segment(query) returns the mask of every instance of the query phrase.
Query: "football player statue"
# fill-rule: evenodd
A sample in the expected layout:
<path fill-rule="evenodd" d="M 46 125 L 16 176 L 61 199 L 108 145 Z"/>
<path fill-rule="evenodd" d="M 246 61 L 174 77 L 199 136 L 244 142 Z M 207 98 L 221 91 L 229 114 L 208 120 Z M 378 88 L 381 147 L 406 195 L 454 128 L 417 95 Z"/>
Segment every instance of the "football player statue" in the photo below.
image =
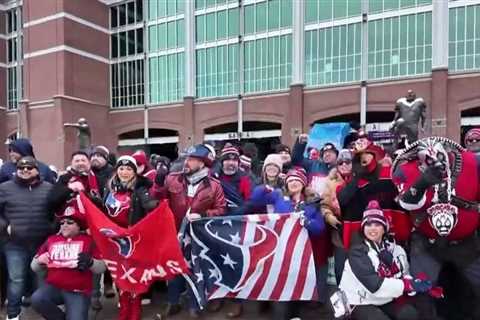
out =
<path fill-rule="evenodd" d="M 85 118 L 80 118 L 77 123 L 66 123 L 65 122 L 64 127 L 73 127 L 77 129 L 78 130 L 77 135 L 79 143 L 79 150 L 84 150 L 88 149 L 91 145 L 91 133 L 90 128 Z"/>
<path fill-rule="evenodd" d="M 395 138 L 395 142 L 397 145 L 404 139 L 406 139 L 405 144 L 409 144 L 417 140 L 419 132 L 418 128 L 420 121 L 422 133 L 424 129 L 426 118 L 426 105 L 422 97 L 417 98 L 415 92 L 412 90 L 408 90 L 406 97 L 399 98 L 396 102 L 395 109 L 395 115 L 390 127 L 390 129 L 393 133 Z"/>

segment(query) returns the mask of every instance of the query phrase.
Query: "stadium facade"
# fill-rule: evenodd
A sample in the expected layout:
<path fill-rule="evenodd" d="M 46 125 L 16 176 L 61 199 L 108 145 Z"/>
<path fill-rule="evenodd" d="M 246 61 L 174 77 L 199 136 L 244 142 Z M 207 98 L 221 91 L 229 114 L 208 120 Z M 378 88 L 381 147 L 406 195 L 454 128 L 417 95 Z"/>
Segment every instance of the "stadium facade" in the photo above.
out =
<path fill-rule="evenodd" d="M 94 144 L 104 144 L 111 148 L 141 148 L 173 154 L 175 146 L 183 147 L 205 140 L 247 139 L 260 142 L 270 139 L 279 139 L 290 145 L 295 136 L 316 122 L 357 120 L 362 123 L 384 123 L 392 120 L 395 100 L 412 88 L 428 105 L 426 134 L 444 135 L 460 141 L 462 127 L 480 124 L 480 0 L 127 0 L 37 0 L 3 1 L 0 5 L 0 56 L 0 138 L 6 142 L 19 136 L 31 138 L 39 159 L 63 166 L 76 146 L 76 130 L 62 126 L 83 117 L 90 123 Z M 0 150 L 0 157 L 5 157 L 5 150 Z"/>

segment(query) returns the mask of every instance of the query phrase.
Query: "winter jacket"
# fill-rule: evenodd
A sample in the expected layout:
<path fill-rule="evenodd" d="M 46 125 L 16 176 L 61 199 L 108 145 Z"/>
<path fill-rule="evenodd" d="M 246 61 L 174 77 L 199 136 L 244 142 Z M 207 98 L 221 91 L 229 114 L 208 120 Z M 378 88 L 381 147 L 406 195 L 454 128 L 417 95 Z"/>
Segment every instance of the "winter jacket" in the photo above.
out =
<path fill-rule="evenodd" d="M 28 139 L 17 139 L 11 143 L 10 148 L 13 149 L 17 152 L 22 156 L 30 156 L 35 157 L 31 143 Z M 16 164 L 10 161 L 7 161 L 1 166 L 0 171 L 0 183 L 5 182 L 14 178 L 16 170 Z M 40 174 L 41 179 L 47 182 L 51 183 L 55 183 L 56 180 L 55 173 L 49 169 L 47 165 L 41 162 L 37 161 L 38 165 L 38 170 Z"/>
<path fill-rule="evenodd" d="M 108 191 L 105 189 L 109 188 L 107 187 L 107 183 L 114 173 L 114 169 L 111 165 L 107 163 L 103 168 L 97 169 L 92 167 L 92 170 L 97 180 L 98 185 L 98 189 L 101 197 L 103 198 Z"/>
<path fill-rule="evenodd" d="M 157 207 L 158 203 L 159 202 L 150 195 L 149 190 L 152 187 L 153 183 L 151 180 L 142 176 L 137 176 L 135 185 L 133 191 L 129 189 L 129 192 L 132 192 L 130 196 L 130 203 L 128 215 L 128 225 L 130 226 L 134 225 L 147 215 L 151 211 Z M 110 190 L 105 194 L 104 201 L 108 198 L 109 194 L 116 191 L 111 191 Z"/>
<path fill-rule="evenodd" d="M 221 172 L 216 172 L 213 176 L 219 180 L 221 184 L 227 205 L 226 212 L 227 215 L 236 215 L 244 213 L 244 207 L 245 201 L 249 199 L 252 189 L 252 182 L 250 178 L 247 174 L 242 171 L 238 170 L 235 174 L 230 176 L 226 175 Z"/>
<path fill-rule="evenodd" d="M 226 209 L 226 203 L 223 191 L 219 181 L 217 179 L 207 176 L 200 182 L 195 194 L 192 199 L 188 199 L 187 192 L 188 182 L 182 173 L 170 173 L 167 177 L 163 186 L 157 194 L 158 198 L 163 199 L 168 199 L 170 207 L 174 215 L 177 230 L 179 230 L 183 219 L 188 211 L 192 213 L 197 213 L 203 216 L 219 216 L 224 214 Z"/>
<path fill-rule="evenodd" d="M 306 143 L 299 143 L 297 139 L 292 152 L 292 166 L 299 166 L 303 167 L 306 171 L 310 185 L 318 194 L 322 195 L 325 188 L 326 178 L 333 167 L 318 160 L 314 160 L 310 159 L 304 157 L 305 147 L 306 149 Z"/>
<path fill-rule="evenodd" d="M 0 185 L 0 231 L 4 239 L 21 244 L 35 244 L 40 245 L 53 230 L 53 214 L 47 208 L 47 195 L 53 186 L 49 182 L 41 181 L 29 186 L 21 183 L 16 179 L 4 183 Z M 7 234 L 7 226 L 10 225 L 11 231 L 10 235 Z"/>
<path fill-rule="evenodd" d="M 409 275 L 409 266 L 406 253 L 402 247 L 390 242 L 386 242 L 388 250 L 392 253 L 394 264 L 396 264 L 396 273 L 386 276 L 382 269 L 383 265 L 380 261 L 378 252 L 369 241 L 364 241 L 350 248 L 348 259 L 345 264 L 343 273 L 339 288 L 345 292 L 348 301 L 350 305 L 383 305 L 390 302 L 394 299 L 400 297 L 404 292 L 404 281 L 401 279 Z"/>
<path fill-rule="evenodd" d="M 391 178 L 391 167 L 378 164 L 375 170 L 370 173 L 355 176 L 351 181 L 338 191 L 337 196 L 344 221 L 361 221 L 365 209 L 371 200 L 377 200 L 383 209 L 392 209 L 399 210 L 400 207 L 395 200 L 398 194 L 398 191 Z"/>

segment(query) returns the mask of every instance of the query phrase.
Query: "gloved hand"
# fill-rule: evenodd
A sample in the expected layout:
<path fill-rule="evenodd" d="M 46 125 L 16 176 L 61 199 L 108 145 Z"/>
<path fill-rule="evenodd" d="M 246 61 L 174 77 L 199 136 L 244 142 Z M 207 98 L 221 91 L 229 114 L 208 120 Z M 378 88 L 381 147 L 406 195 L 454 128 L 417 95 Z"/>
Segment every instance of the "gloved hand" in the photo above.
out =
<path fill-rule="evenodd" d="M 325 223 L 322 215 L 315 206 L 308 205 L 304 207 L 304 211 L 302 219 L 300 221 L 301 225 L 307 229 L 310 234 L 315 235 L 320 235 L 325 228 Z"/>
<path fill-rule="evenodd" d="M 168 173 L 168 168 L 165 166 L 159 166 L 159 168 L 157 170 L 155 178 L 155 183 L 159 186 L 163 186 L 164 184 L 165 179 L 169 172 Z"/>
<path fill-rule="evenodd" d="M 78 260 L 77 269 L 80 271 L 85 271 L 89 269 L 93 264 L 93 259 L 90 253 L 82 252 L 78 254 Z"/>
<path fill-rule="evenodd" d="M 74 174 L 69 171 L 66 172 L 66 173 L 60 176 L 59 175 L 58 182 L 62 184 L 67 185 L 70 180 L 73 176 L 73 175 Z"/>
<path fill-rule="evenodd" d="M 409 293 L 414 293 L 412 292 L 419 293 L 423 293 L 428 292 L 431 288 L 432 290 L 432 282 L 428 280 L 415 279 L 403 278 L 404 286 L 404 292 Z"/>
<path fill-rule="evenodd" d="M 420 179 L 422 183 L 427 187 L 437 184 L 441 182 L 443 177 L 443 174 L 440 168 L 435 166 L 428 166 L 424 172 L 423 171 L 422 175 Z"/>
<path fill-rule="evenodd" d="M 378 254 L 379 260 L 384 263 L 387 267 L 391 267 L 393 263 L 393 254 L 387 249 L 382 249 Z"/>

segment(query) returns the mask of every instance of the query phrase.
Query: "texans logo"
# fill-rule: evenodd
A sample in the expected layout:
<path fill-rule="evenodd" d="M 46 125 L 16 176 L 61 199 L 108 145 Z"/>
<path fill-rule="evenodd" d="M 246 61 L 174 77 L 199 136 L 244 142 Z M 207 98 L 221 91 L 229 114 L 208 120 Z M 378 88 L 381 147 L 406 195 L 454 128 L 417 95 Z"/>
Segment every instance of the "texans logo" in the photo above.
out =
<path fill-rule="evenodd" d="M 122 212 L 129 209 L 130 205 L 130 198 L 127 196 L 125 194 L 122 200 L 122 195 L 115 195 L 112 193 L 110 193 L 107 198 L 105 202 L 108 214 L 112 217 L 116 217 Z"/>
<path fill-rule="evenodd" d="M 118 254 L 126 258 L 131 257 L 135 250 L 136 244 L 138 244 L 141 239 L 140 235 L 130 236 L 126 236 L 120 237 L 114 230 L 106 228 L 101 228 L 99 231 L 118 247 Z"/>

